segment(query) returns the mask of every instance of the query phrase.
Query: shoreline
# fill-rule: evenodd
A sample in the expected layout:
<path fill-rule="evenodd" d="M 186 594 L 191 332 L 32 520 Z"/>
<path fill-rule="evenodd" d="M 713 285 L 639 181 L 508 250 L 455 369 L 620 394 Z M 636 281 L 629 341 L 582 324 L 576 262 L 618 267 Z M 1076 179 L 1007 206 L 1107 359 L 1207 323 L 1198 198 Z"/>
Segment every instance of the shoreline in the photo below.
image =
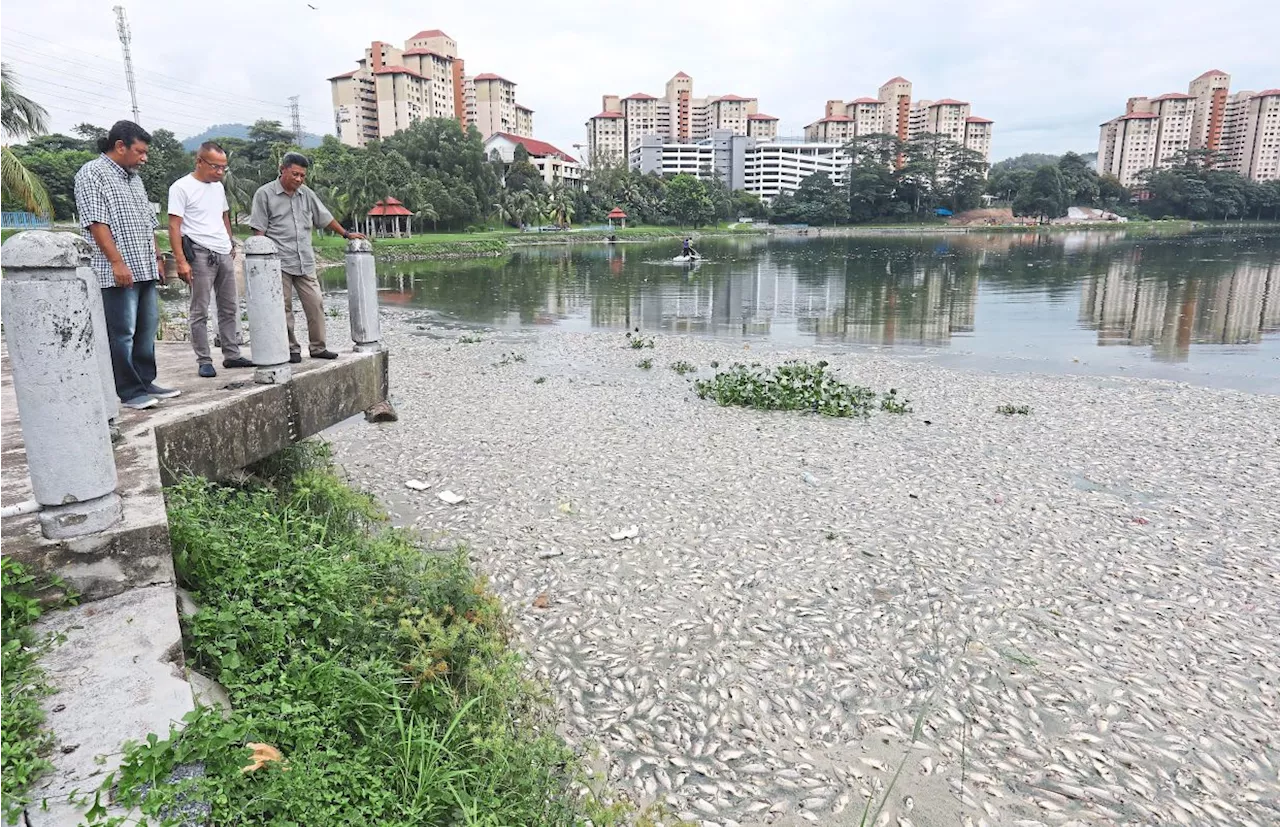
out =
<path fill-rule="evenodd" d="M 1166 822 L 1188 804 L 1206 823 L 1223 811 L 1267 823 L 1273 806 L 1246 793 L 1275 782 L 1255 756 L 1280 748 L 1280 665 L 1274 661 L 1280 602 L 1273 542 L 1280 523 L 1267 504 L 1280 500 L 1280 461 L 1266 428 L 1280 417 L 1280 398 L 1155 380 L 1026 374 L 996 376 L 876 354 L 798 347 L 757 353 L 740 343 L 657 334 L 655 349 L 632 350 L 617 332 L 481 331 L 478 344 L 461 343 L 466 326 L 419 323 L 418 313 L 384 313 L 384 341 L 392 350 L 390 387 L 402 421 L 380 429 L 338 428 L 329 435 L 350 480 L 380 497 L 404 524 L 442 542 L 464 541 L 504 602 L 532 663 L 553 688 L 567 738 L 595 749 L 620 788 L 694 821 L 858 823 L 864 789 L 881 790 L 908 760 L 886 809 L 905 817 L 904 795 L 913 797 L 916 823 L 983 817 L 1007 824 L 1055 810 L 1095 822 Z M 906 395 L 915 412 L 853 421 L 719 407 L 692 394 L 688 380 L 712 375 L 710 362 L 825 359 L 842 379 Z M 1164 781 L 1175 770 L 1201 777 L 1195 797 Z M 1002 416 L 995 406 L 1029 404 L 1028 416 Z M 680 378 L 668 364 L 690 360 L 699 373 Z M 434 496 L 447 488 L 467 501 L 450 507 Z M 410 477 L 432 484 L 426 493 L 405 490 Z M 1189 743 L 1182 732 L 1214 733 Z"/>

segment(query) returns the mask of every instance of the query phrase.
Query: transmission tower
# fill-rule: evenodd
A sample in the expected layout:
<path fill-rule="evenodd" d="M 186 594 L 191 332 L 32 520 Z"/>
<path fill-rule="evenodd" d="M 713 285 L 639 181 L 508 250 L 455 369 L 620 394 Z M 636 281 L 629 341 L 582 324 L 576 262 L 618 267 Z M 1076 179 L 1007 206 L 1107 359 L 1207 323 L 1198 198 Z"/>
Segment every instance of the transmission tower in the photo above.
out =
<path fill-rule="evenodd" d="M 140 115 L 130 47 L 131 35 L 125 14 L 124 6 L 115 6 L 112 10 L 116 13 L 117 21 L 117 33 L 122 46 L 126 79 L 128 88 L 131 98 L 133 119 L 135 123 L 140 122 Z"/>
<path fill-rule="evenodd" d="M 302 146 L 303 135 L 300 111 L 299 95 L 289 97 L 292 128 L 296 144 Z"/>

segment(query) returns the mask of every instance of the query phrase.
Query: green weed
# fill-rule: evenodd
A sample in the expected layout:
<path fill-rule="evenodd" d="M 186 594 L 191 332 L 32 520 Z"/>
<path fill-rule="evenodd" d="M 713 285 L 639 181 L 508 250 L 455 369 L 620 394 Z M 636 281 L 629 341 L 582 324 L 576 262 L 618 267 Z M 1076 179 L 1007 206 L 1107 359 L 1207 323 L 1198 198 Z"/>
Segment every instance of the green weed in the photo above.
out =
<path fill-rule="evenodd" d="M 482 338 L 477 334 L 464 334 L 457 340 L 458 344 L 477 344 L 482 342 Z"/>
<path fill-rule="evenodd" d="M 762 367 L 758 362 L 749 366 L 736 362 L 726 371 L 717 373 L 713 379 L 696 381 L 694 388 L 700 399 L 710 398 L 722 406 L 734 405 L 763 410 L 791 410 L 810 411 L 833 417 L 869 416 L 877 397 L 871 389 L 845 383 L 827 371 L 828 362 L 806 363 L 789 361 L 772 369 Z M 885 397 L 896 401 L 895 393 Z"/>
<path fill-rule="evenodd" d="M 326 452 L 304 449 L 263 474 L 271 484 L 235 489 L 190 478 L 166 490 L 175 563 L 180 579 L 201 607 L 186 627 L 187 662 L 225 685 L 235 708 L 229 719 L 203 708 L 186 716 L 185 728 L 127 747 L 123 766 L 100 790 L 153 817 L 183 798 L 212 803 L 214 824 L 573 824 L 581 806 L 572 792 L 578 761 L 554 732 L 551 712 L 508 643 L 510 631 L 497 600 L 471 571 L 464 549 L 423 551 L 404 533 L 387 528 L 375 501 L 346 487 L 329 468 L 316 467 Z M 278 747 L 285 760 L 245 774 L 251 740 Z M 205 777 L 170 781 L 175 765 L 203 761 Z"/>
<path fill-rule="evenodd" d="M 639 335 L 639 328 L 635 328 L 634 334 L 630 331 L 625 334 L 629 346 L 633 349 L 655 348 L 655 340 L 651 337 L 643 337 Z"/>
<path fill-rule="evenodd" d="M 910 400 L 903 398 L 899 398 L 897 389 L 891 389 L 882 395 L 881 399 L 880 410 L 886 412 L 896 414 L 906 414 L 914 411 L 910 406 Z"/>
<path fill-rule="evenodd" d="M 526 362 L 526 357 L 518 353 L 513 352 L 511 353 L 504 353 L 499 361 L 493 365 L 499 367 L 517 363 L 522 363 Z"/>
<path fill-rule="evenodd" d="M 678 360 L 670 364 L 670 369 L 682 376 L 688 373 L 694 372 L 697 370 L 696 366 L 689 362 L 684 360 Z"/>
<path fill-rule="evenodd" d="M 534 383 L 539 385 L 546 382 L 546 376 L 539 376 L 534 379 Z"/>
<path fill-rule="evenodd" d="M 1026 405 L 1020 405 L 1004 404 L 996 407 L 996 412 L 1007 416 L 1018 415 L 1031 415 L 1031 408 Z"/>
<path fill-rule="evenodd" d="M 55 605 L 74 603 L 74 596 L 67 594 L 64 584 L 57 580 L 42 584 L 24 565 L 4 556 L 0 561 L 0 635 L 3 702 L 2 734 L 3 756 L 0 760 L 0 795 L 5 823 L 16 824 L 29 800 L 26 793 L 37 779 L 52 767 L 45 755 L 51 744 L 50 735 L 40 727 L 45 720 L 39 700 L 50 692 L 36 661 L 50 641 L 37 639 L 30 627 L 46 610 L 42 598 Z"/>
<path fill-rule="evenodd" d="M 644 370 L 650 370 L 653 366 L 653 358 L 647 357 L 640 360 L 637 364 L 638 367 Z"/>

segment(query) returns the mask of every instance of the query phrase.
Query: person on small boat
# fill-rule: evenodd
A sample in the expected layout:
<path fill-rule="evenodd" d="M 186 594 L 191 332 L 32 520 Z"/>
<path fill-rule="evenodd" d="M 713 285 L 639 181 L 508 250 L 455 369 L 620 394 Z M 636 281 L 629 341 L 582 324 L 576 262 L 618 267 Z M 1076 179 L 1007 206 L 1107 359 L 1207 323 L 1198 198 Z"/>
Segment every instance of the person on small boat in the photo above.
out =
<path fill-rule="evenodd" d="M 692 247 L 691 238 L 685 238 L 683 242 L 682 251 L 682 257 L 690 259 L 695 259 L 699 255 L 696 250 Z"/>

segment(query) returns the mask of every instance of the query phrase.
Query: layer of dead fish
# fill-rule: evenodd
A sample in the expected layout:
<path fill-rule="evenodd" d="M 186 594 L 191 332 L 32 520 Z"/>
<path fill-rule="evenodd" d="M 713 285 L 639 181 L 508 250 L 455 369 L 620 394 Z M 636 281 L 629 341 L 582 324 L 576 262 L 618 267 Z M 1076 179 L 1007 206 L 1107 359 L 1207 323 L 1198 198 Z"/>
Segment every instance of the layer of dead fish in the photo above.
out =
<path fill-rule="evenodd" d="M 962 374 L 927 364 L 819 349 L 753 355 L 736 344 L 658 335 L 657 362 L 710 360 L 825 358 L 839 374 L 876 388 L 903 388 L 918 413 L 861 422 L 725 409 L 698 400 L 674 372 L 639 371 L 620 333 L 505 333 L 503 342 L 454 347 L 451 340 L 406 335 L 407 322 L 385 322 L 398 424 L 333 431 L 336 455 L 353 481 L 383 498 L 398 520 L 437 545 L 463 542 L 509 608 L 533 667 L 561 706 L 562 733 L 598 766 L 614 788 L 694 821 L 717 824 L 857 822 L 870 799 L 883 824 L 922 823 L 913 806 L 972 824 L 1277 824 L 1280 814 L 1280 454 L 1266 423 L 1280 422 L 1280 399 L 1130 380 Z M 999 418 L 993 407 L 1008 401 L 1032 405 L 1032 417 Z M 528 361 L 493 369 L 497 351 L 514 348 Z M 432 494 L 456 491 L 456 505 Z"/>

